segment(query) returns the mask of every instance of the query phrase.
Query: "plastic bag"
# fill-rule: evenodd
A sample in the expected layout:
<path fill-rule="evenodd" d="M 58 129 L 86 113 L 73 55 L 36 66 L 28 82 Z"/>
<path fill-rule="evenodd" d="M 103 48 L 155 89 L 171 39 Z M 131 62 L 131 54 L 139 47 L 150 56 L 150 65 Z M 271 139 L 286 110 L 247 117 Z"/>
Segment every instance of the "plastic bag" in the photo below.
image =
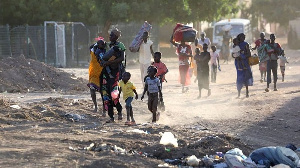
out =
<path fill-rule="evenodd" d="M 173 145 L 174 147 L 178 147 L 178 143 L 177 140 L 171 132 L 164 132 L 164 133 L 161 138 L 160 143 L 160 144 L 167 145 Z"/>

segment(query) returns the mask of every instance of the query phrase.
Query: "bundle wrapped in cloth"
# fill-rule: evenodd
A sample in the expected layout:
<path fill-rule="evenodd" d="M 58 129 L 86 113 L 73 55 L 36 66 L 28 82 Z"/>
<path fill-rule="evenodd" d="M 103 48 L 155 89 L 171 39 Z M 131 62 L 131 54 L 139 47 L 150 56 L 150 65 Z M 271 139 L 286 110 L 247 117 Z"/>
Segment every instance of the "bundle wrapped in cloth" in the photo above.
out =
<path fill-rule="evenodd" d="M 225 25 L 222 27 L 223 32 L 224 31 L 230 31 L 232 28 L 233 27 L 229 24 Z"/>
<path fill-rule="evenodd" d="M 189 42 L 194 42 L 196 38 L 197 31 L 193 28 L 189 26 L 181 24 L 182 23 L 177 23 L 177 24 L 173 30 L 173 32 L 172 36 L 174 41 L 178 42 L 182 41 Z"/>
<path fill-rule="evenodd" d="M 142 37 L 144 32 L 148 32 L 152 29 L 152 25 L 151 25 L 146 21 L 145 21 L 138 33 L 135 37 L 130 46 L 129 45 L 129 50 L 132 52 L 137 52 L 139 49 L 140 45 L 141 45 L 143 40 Z"/>

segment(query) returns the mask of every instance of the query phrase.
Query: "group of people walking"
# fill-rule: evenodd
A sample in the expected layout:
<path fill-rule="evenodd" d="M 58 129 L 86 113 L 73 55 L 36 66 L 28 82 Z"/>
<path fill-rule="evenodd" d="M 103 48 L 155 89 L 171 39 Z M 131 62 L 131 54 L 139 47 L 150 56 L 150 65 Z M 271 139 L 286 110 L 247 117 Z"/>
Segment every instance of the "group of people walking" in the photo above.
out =
<path fill-rule="evenodd" d="M 277 71 L 278 67 L 278 61 L 276 60 L 280 59 L 280 68 L 282 76 L 282 81 L 284 81 L 285 71 L 285 64 L 288 63 L 287 59 L 285 56 L 284 51 L 281 46 L 280 44 L 275 42 L 276 38 L 275 34 L 270 34 L 270 38 L 269 40 L 265 39 L 265 33 L 263 32 L 261 33 L 260 34 L 260 39 L 256 40 L 255 42 L 255 46 L 253 50 L 257 49 L 258 55 L 260 60 L 259 61 L 259 68 L 261 75 L 261 80 L 259 81 L 263 82 L 266 81 L 266 76 L 267 78 L 267 86 L 265 90 L 267 92 L 269 92 L 269 87 L 272 81 L 271 78 L 271 72 L 273 75 L 274 91 L 277 91 L 277 87 L 276 85 L 278 77 Z"/>
<path fill-rule="evenodd" d="M 119 100 L 122 92 L 124 101 L 125 99 L 125 104 L 127 115 L 126 125 L 132 126 L 136 124 L 133 114 L 132 104 L 133 98 L 138 99 L 138 96 L 135 85 L 130 81 L 131 73 L 126 71 L 123 62 L 125 58 L 125 51 L 126 49 L 123 43 L 118 40 L 122 33 L 117 29 L 113 29 L 110 34 L 109 38 L 110 42 L 105 42 L 103 38 L 101 38 L 94 44 L 90 48 L 91 59 L 89 69 L 89 82 L 87 85 L 90 89 L 91 97 L 94 104 L 94 111 L 98 112 L 98 106 L 96 98 L 96 92 L 100 92 L 102 99 L 103 111 L 102 116 L 106 118 L 106 111 L 110 118 L 106 123 L 114 123 L 115 121 L 113 108 L 115 107 L 118 112 L 118 120 L 123 120 L 122 110 L 123 108 Z M 146 92 L 148 96 L 148 110 L 153 113 L 152 122 L 154 123 L 158 120 L 160 115 L 157 111 L 158 103 L 163 104 L 162 92 L 161 91 L 162 84 L 165 79 L 165 75 L 168 71 L 167 67 L 160 61 L 161 57 L 161 52 L 153 52 L 152 46 L 153 42 L 149 38 L 148 32 L 144 32 L 143 37 L 143 41 L 139 49 L 140 56 L 139 57 L 141 76 L 142 82 L 144 87 L 144 91 L 141 97 L 142 100 Z M 151 63 L 151 58 L 154 57 L 154 62 Z"/>
<path fill-rule="evenodd" d="M 118 29 L 113 29 L 110 34 L 109 42 L 105 42 L 104 39 L 101 39 L 90 47 L 91 59 L 89 70 L 89 81 L 88 85 L 94 105 L 94 111 L 98 110 L 96 99 L 96 92 L 100 92 L 102 98 L 103 110 L 103 115 L 105 118 L 107 112 L 110 118 L 107 123 L 115 122 L 113 107 L 117 108 L 118 114 L 118 120 L 122 120 L 122 106 L 119 100 L 122 92 L 127 114 L 126 125 L 136 125 L 134 118 L 131 104 L 134 98 L 138 99 L 135 85 L 130 80 L 131 76 L 130 72 L 126 72 L 125 68 L 123 64 L 126 49 L 123 43 L 118 41 L 121 34 Z M 277 81 L 277 59 L 281 58 L 280 67 L 283 76 L 282 80 L 284 80 L 284 73 L 286 60 L 283 50 L 279 44 L 275 42 L 276 36 L 273 34 L 270 35 L 270 40 L 265 40 L 265 34 L 261 33 L 259 38 L 255 43 L 255 47 L 251 48 L 249 44 L 245 40 L 246 34 L 240 33 L 237 37 L 233 39 L 232 56 L 235 60 L 234 62 L 237 74 L 236 86 L 238 93 L 238 97 L 240 97 L 242 88 L 245 86 L 246 90 L 246 97 L 249 97 L 249 91 L 248 87 L 253 85 L 253 77 L 251 67 L 249 63 L 249 57 L 251 57 L 251 50 L 257 49 L 260 62 L 259 69 L 261 72 L 261 82 L 265 81 L 265 76 L 267 76 L 267 86 L 265 91 L 269 93 L 269 88 L 271 81 L 271 71 L 273 75 L 274 91 L 277 91 L 276 83 Z M 203 31 L 199 40 L 195 41 L 195 51 L 193 55 L 192 46 L 184 41 L 175 42 L 172 37 L 170 41 L 176 48 L 177 56 L 178 54 L 180 83 L 182 86 L 182 93 L 188 92 L 191 81 L 191 75 L 189 71 L 191 63 L 194 63 L 195 72 L 198 83 L 199 94 L 198 98 L 201 98 L 201 92 L 203 88 L 207 90 L 207 96 L 211 96 L 211 90 L 209 86 L 210 81 L 216 83 L 217 69 L 221 70 L 219 62 L 219 55 L 216 50 L 216 46 L 211 45 L 209 38 L 206 38 Z M 153 43 L 149 38 L 149 32 L 144 32 L 143 37 L 143 41 L 139 49 L 139 59 L 141 76 L 141 80 L 143 84 L 143 92 L 141 98 L 142 100 L 147 92 L 148 98 L 148 108 L 152 115 L 152 122 L 154 123 L 158 120 L 160 115 L 157 109 L 159 104 L 163 106 L 162 85 L 165 80 L 165 75 L 168 71 L 166 65 L 161 62 L 162 53 L 158 52 L 154 52 L 152 48 Z M 208 78 L 211 73 L 211 79 Z M 153 57 L 154 61 L 150 61 Z"/>

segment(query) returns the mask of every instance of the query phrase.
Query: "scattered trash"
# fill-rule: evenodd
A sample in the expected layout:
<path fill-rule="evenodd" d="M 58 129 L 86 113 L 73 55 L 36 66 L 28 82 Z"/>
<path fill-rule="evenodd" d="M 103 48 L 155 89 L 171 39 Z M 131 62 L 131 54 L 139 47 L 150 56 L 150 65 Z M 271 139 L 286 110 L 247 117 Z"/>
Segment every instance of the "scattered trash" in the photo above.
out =
<path fill-rule="evenodd" d="M 223 158 L 224 156 L 225 155 L 221 152 L 216 152 L 216 155 Z"/>
<path fill-rule="evenodd" d="M 115 153 L 122 154 L 122 155 L 126 154 L 126 150 L 122 148 L 118 147 L 115 145 L 114 145 L 113 149 Z"/>
<path fill-rule="evenodd" d="M 123 132 L 123 130 L 121 129 L 114 129 L 113 132 Z"/>
<path fill-rule="evenodd" d="M 164 161 L 169 164 L 176 165 L 181 165 L 182 163 L 183 162 L 179 159 L 165 159 Z"/>
<path fill-rule="evenodd" d="M 33 125 L 35 126 L 31 126 L 34 128 L 38 128 L 38 125 Z"/>
<path fill-rule="evenodd" d="M 255 150 L 249 155 L 252 160 L 257 164 L 263 165 L 267 167 L 271 167 L 269 166 L 272 165 L 284 164 L 294 168 L 295 167 L 300 164 L 300 160 L 298 155 L 292 150 L 289 148 L 278 146 L 279 147 L 269 146 L 271 147 L 266 147 L 260 148 Z"/>
<path fill-rule="evenodd" d="M 48 111 L 45 109 L 41 111 L 41 113 L 46 112 Z"/>
<path fill-rule="evenodd" d="M 246 159 L 247 157 L 243 154 L 242 150 L 239 149 L 239 148 L 236 148 L 232 149 L 226 152 L 226 154 L 230 154 L 235 155 L 242 157 L 242 159 Z"/>
<path fill-rule="evenodd" d="M 171 132 L 164 132 L 161 138 L 160 143 L 160 144 L 165 145 L 173 145 L 174 147 L 178 147 L 178 143 L 177 140 Z"/>
<path fill-rule="evenodd" d="M 169 168 L 174 166 L 171 166 L 167 163 L 163 163 L 165 164 L 159 164 L 158 167 L 163 168 Z"/>
<path fill-rule="evenodd" d="M 214 159 L 209 157 L 207 155 L 203 157 L 202 160 L 203 164 L 207 167 L 210 167 L 214 165 Z"/>
<path fill-rule="evenodd" d="M 193 156 L 188 157 L 186 163 L 190 166 L 194 166 L 192 167 L 197 166 L 198 166 L 200 161 L 202 160 L 198 159 L 195 155 L 191 155 Z"/>
<path fill-rule="evenodd" d="M 88 147 L 84 147 L 85 150 L 90 151 L 94 148 L 95 144 L 93 143 L 91 143 Z"/>
<path fill-rule="evenodd" d="M 69 145 L 69 149 L 73 151 L 76 151 L 76 149 L 70 146 Z"/>
<path fill-rule="evenodd" d="M 22 108 L 18 105 L 12 105 L 9 107 L 16 109 L 20 109 Z"/>
<path fill-rule="evenodd" d="M 148 132 L 138 129 L 132 129 L 134 130 L 129 130 L 125 132 L 132 132 L 144 134 L 148 134 Z"/>
<path fill-rule="evenodd" d="M 109 131 L 101 130 L 100 131 L 100 132 L 105 133 L 107 133 Z"/>
<path fill-rule="evenodd" d="M 73 122 L 77 122 L 81 120 L 85 119 L 85 116 L 76 114 L 65 114 L 65 118 L 66 118 L 72 121 Z"/>
<path fill-rule="evenodd" d="M 165 147 L 165 151 L 170 152 L 171 150 L 172 149 L 166 148 Z"/>
<path fill-rule="evenodd" d="M 106 144 L 103 144 L 99 145 L 99 146 L 94 148 L 94 151 L 99 151 L 97 152 L 108 150 L 110 150 L 110 146 Z"/>
<path fill-rule="evenodd" d="M 271 165 L 271 168 L 290 168 L 290 166 L 283 164 L 279 164 L 272 167 Z"/>
<path fill-rule="evenodd" d="M 73 99 L 73 101 L 68 105 L 79 105 L 79 99 Z"/>
<path fill-rule="evenodd" d="M 291 150 L 296 151 L 297 149 L 297 147 L 293 144 L 290 143 L 286 145 L 286 148 L 290 148 Z"/>
<path fill-rule="evenodd" d="M 214 165 L 214 168 L 227 168 L 229 166 L 227 164 L 223 162 L 224 163 L 219 163 Z"/>

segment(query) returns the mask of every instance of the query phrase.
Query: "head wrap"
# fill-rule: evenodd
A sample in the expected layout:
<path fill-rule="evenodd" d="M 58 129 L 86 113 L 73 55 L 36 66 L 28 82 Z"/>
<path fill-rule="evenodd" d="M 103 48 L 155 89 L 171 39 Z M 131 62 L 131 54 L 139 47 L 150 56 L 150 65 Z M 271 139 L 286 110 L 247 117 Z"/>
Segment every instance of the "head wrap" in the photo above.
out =
<path fill-rule="evenodd" d="M 270 38 L 274 37 L 275 38 L 276 38 L 275 34 L 270 34 Z"/>
<path fill-rule="evenodd" d="M 117 36 L 118 37 L 122 36 L 121 35 L 121 31 L 120 31 L 116 28 L 114 28 L 111 32 Z"/>

